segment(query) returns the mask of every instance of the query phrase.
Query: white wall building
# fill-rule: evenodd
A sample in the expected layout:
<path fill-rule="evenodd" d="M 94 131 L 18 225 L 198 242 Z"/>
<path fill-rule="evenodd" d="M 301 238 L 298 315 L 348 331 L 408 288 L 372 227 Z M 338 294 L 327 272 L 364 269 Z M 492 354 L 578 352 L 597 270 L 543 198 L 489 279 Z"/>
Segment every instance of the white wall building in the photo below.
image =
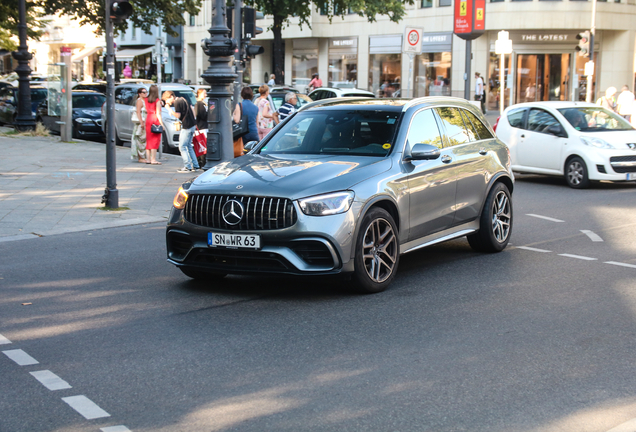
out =
<path fill-rule="evenodd" d="M 465 41 L 453 35 L 453 0 L 418 0 L 414 6 L 406 6 L 408 15 L 399 23 L 391 23 L 388 17 L 378 16 L 376 22 L 370 23 L 364 18 L 351 13 L 343 20 L 336 16 L 332 23 L 318 10 L 312 9 L 311 28 L 304 26 L 301 30 L 296 19 L 282 32 L 285 46 L 285 85 L 297 84 L 318 72 L 325 85 L 341 85 L 345 82 L 374 92 L 379 96 L 387 96 L 400 89 L 403 95 L 425 96 L 443 94 L 463 97 L 464 93 Z M 486 33 L 472 42 L 472 73 L 479 71 L 486 81 L 488 109 L 498 109 L 499 57 L 494 52 L 498 31 L 507 29 L 513 42 L 513 55 L 506 57 L 506 104 L 535 100 L 579 100 L 585 97 L 584 57 L 577 55 L 577 34 L 591 27 L 592 1 L 578 0 L 490 0 L 486 5 Z M 597 3 L 595 50 L 595 98 L 609 86 L 620 88 L 624 83 L 634 88 L 636 25 L 636 0 L 616 0 Z M 199 42 L 210 35 L 206 31 L 211 25 L 211 1 L 205 0 L 198 16 L 185 18 L 188 25 L 184 28 L 185 50 L 185 78 L 194 83 L 202 82 L 200 76 L 209 64 Z M 251 83 L 266 82 L 272 70 L 272 31 L 267 31 L 252 40 L 265 48 L 265 53 L 251 61 Z M 402 53 L 402 37 L 406 27 L 423 28 L 423 53 L 415 57 L 410 81 L 408 55 Z M 257 24 L 265 29 L 273 22 L 266 18 Z M 474 79 L 470 77 L 471 93 L 474 89 Z"/>

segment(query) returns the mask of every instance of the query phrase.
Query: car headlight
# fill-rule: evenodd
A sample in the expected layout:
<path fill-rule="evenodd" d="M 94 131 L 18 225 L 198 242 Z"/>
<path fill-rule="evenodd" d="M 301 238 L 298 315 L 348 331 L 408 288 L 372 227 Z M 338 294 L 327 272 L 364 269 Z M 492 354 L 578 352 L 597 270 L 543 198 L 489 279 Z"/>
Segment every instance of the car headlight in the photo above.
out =
<path fill-rule="evenodd" d="M 176 209 L 182 209 L 184 208 L 188 198 L 188 194 L 186 190 L 183 186 L 181 187 L 180 187 L 173 201 L 173 204 Z"/>
<path fill-rule="evenodd" d="M 604 140 L 596 137 L 591 137 L 581 136 L 580 138 L 583 144 L 593 147 L 603 149 L 614 149 L 614 147 L 610 144 Z"/>
<path fill-rule="evenodd" d="M 355 196 L 354 192 L 350 191 L 345 191 L 310 197 L 298 200 L 300 207 L 304 214 L 312 216 L 322 216 L 343 213 L 349 210 Z"/>
<path fill-rule="evenodd" d="M 77 118 L 74 120 L 78 123 L 93 123 L 93 120 L 88 118 L 83 118 L 79 117 L 81 118 Z"/>

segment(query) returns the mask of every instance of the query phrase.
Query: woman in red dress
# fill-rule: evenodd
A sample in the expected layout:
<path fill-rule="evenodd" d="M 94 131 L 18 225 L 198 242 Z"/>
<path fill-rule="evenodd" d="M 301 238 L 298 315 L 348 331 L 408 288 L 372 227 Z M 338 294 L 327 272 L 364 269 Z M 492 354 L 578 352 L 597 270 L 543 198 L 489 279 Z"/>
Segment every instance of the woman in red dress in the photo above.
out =
<path fill-rule="evenodd" d="M 150 86 L 148 97 L 144 100 L 146 107 L 147 114 L 146 121 L 146 148 L 148 151 L 150 161 L 146 163 L 158 165 L 162 163 L 156 160 L 157 151 L 162 140 L 162 133 L 153 133 L 151 130 L 152 125 L 160 125 L 164 128 L 161 116 L 161 99 L 159 98 L 158 87 L 154 84 Z"/>

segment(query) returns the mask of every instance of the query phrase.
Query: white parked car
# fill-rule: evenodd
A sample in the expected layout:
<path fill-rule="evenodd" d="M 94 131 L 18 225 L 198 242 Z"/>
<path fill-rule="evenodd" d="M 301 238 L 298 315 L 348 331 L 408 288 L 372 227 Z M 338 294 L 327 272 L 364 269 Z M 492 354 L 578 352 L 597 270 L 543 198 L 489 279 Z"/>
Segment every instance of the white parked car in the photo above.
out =
<path fill-rule="evenodd" d="M 564 176 L 569 186 L 577 189 L 589 187 L 591 180 L 630 181 L 636 180 L 636 131 L 624 118 L 597 105 L 581 102 L 567 102 L 556 101 L 525 103 L 514 105 L 506 109 L 496 125 L 496 134 L 510 149 L 512 168 L 514 172 Z"/>
<path fill-rule="evenodd" d="M 375 98 L 375 95 L 371 92 L 364 90 L 357 89 L 353 88 L 331 88 L 321 87 L 311 92 L 308 96 L 314 101 L 331 98 L 348 97 L 362 97 Z"/>

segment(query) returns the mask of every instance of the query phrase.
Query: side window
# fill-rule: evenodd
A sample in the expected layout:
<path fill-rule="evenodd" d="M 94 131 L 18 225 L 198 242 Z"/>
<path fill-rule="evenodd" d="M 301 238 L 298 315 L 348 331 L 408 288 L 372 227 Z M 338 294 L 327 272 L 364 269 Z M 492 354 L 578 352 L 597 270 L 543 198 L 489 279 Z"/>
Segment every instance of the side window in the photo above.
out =
<path fill-rule="evenodd" d="M 555 125 L 560 125 L 557 119 L 551 114 L 546 111 L 539 109 L 534 108 L 530 110 L 528 118 L 528 130 L 540 133 L 548 134 L 547 130 L 550 126 Z"/>
<path fill-rule="evenodd" d="M 321 100 L 322 98 L 323 91 L 319 90 L 312 94 L 312 100 L 317 101 L 317 100 Z"/>
<path fill-rule="evenodd" d="M 478 141 L 479 140 L 479 136 L 477 132 L 470 121 L 467 116 L 467 112 L 463 109 L 458 109 L 461 113 L 469 139 L 470 142 Z"/>
<path fill-rule="evenodd" d="M 488 128 L 482 123 L 480 119 L 471 112 L 467 110 L 463 111 L 467 119 L 467 124 L 471 123 L 479 139 L 481 140 L 494 138 Z"/>
<path fill-rule="evenodd" d="M 523 117 L 526 111 L 525 109 L 519 109 L 515 110 L 510 110 L 507 116 L 508 121 L 511 127 L 518 128 L 523 128 Z"/>
<path fill-rule="evenodd" d="M 460 145 L 469 141 L 469 137 L 459 110 L 460 109 L 448 107 L 436 108 L 436 109 L 444 125 L 448 138 L 450 146 Z"/>
<path fill-rule="evenodd" d="M 133 105 L 134 96 L 135 94 L 132 88 L 124 88 L 122 91 L 122 102 L 120 103 L 127 105 Z"/>
<path fill-rule="evenodd" d="M 121 104 L 125 102 L 122 102 L 122 91 L 125 89 L 122 87 L 120 87 L 115 89 L 115 103 Z"/>
<path fill-rule="evenodd" d="M 407 149 L 409 150 L 416 144 L 420 143 L 433 145 L 441 149 L 443 144 L 436 120 L 432 109 L 427 109 L 416 114 L 411 123 L 407 138 Z"/>

